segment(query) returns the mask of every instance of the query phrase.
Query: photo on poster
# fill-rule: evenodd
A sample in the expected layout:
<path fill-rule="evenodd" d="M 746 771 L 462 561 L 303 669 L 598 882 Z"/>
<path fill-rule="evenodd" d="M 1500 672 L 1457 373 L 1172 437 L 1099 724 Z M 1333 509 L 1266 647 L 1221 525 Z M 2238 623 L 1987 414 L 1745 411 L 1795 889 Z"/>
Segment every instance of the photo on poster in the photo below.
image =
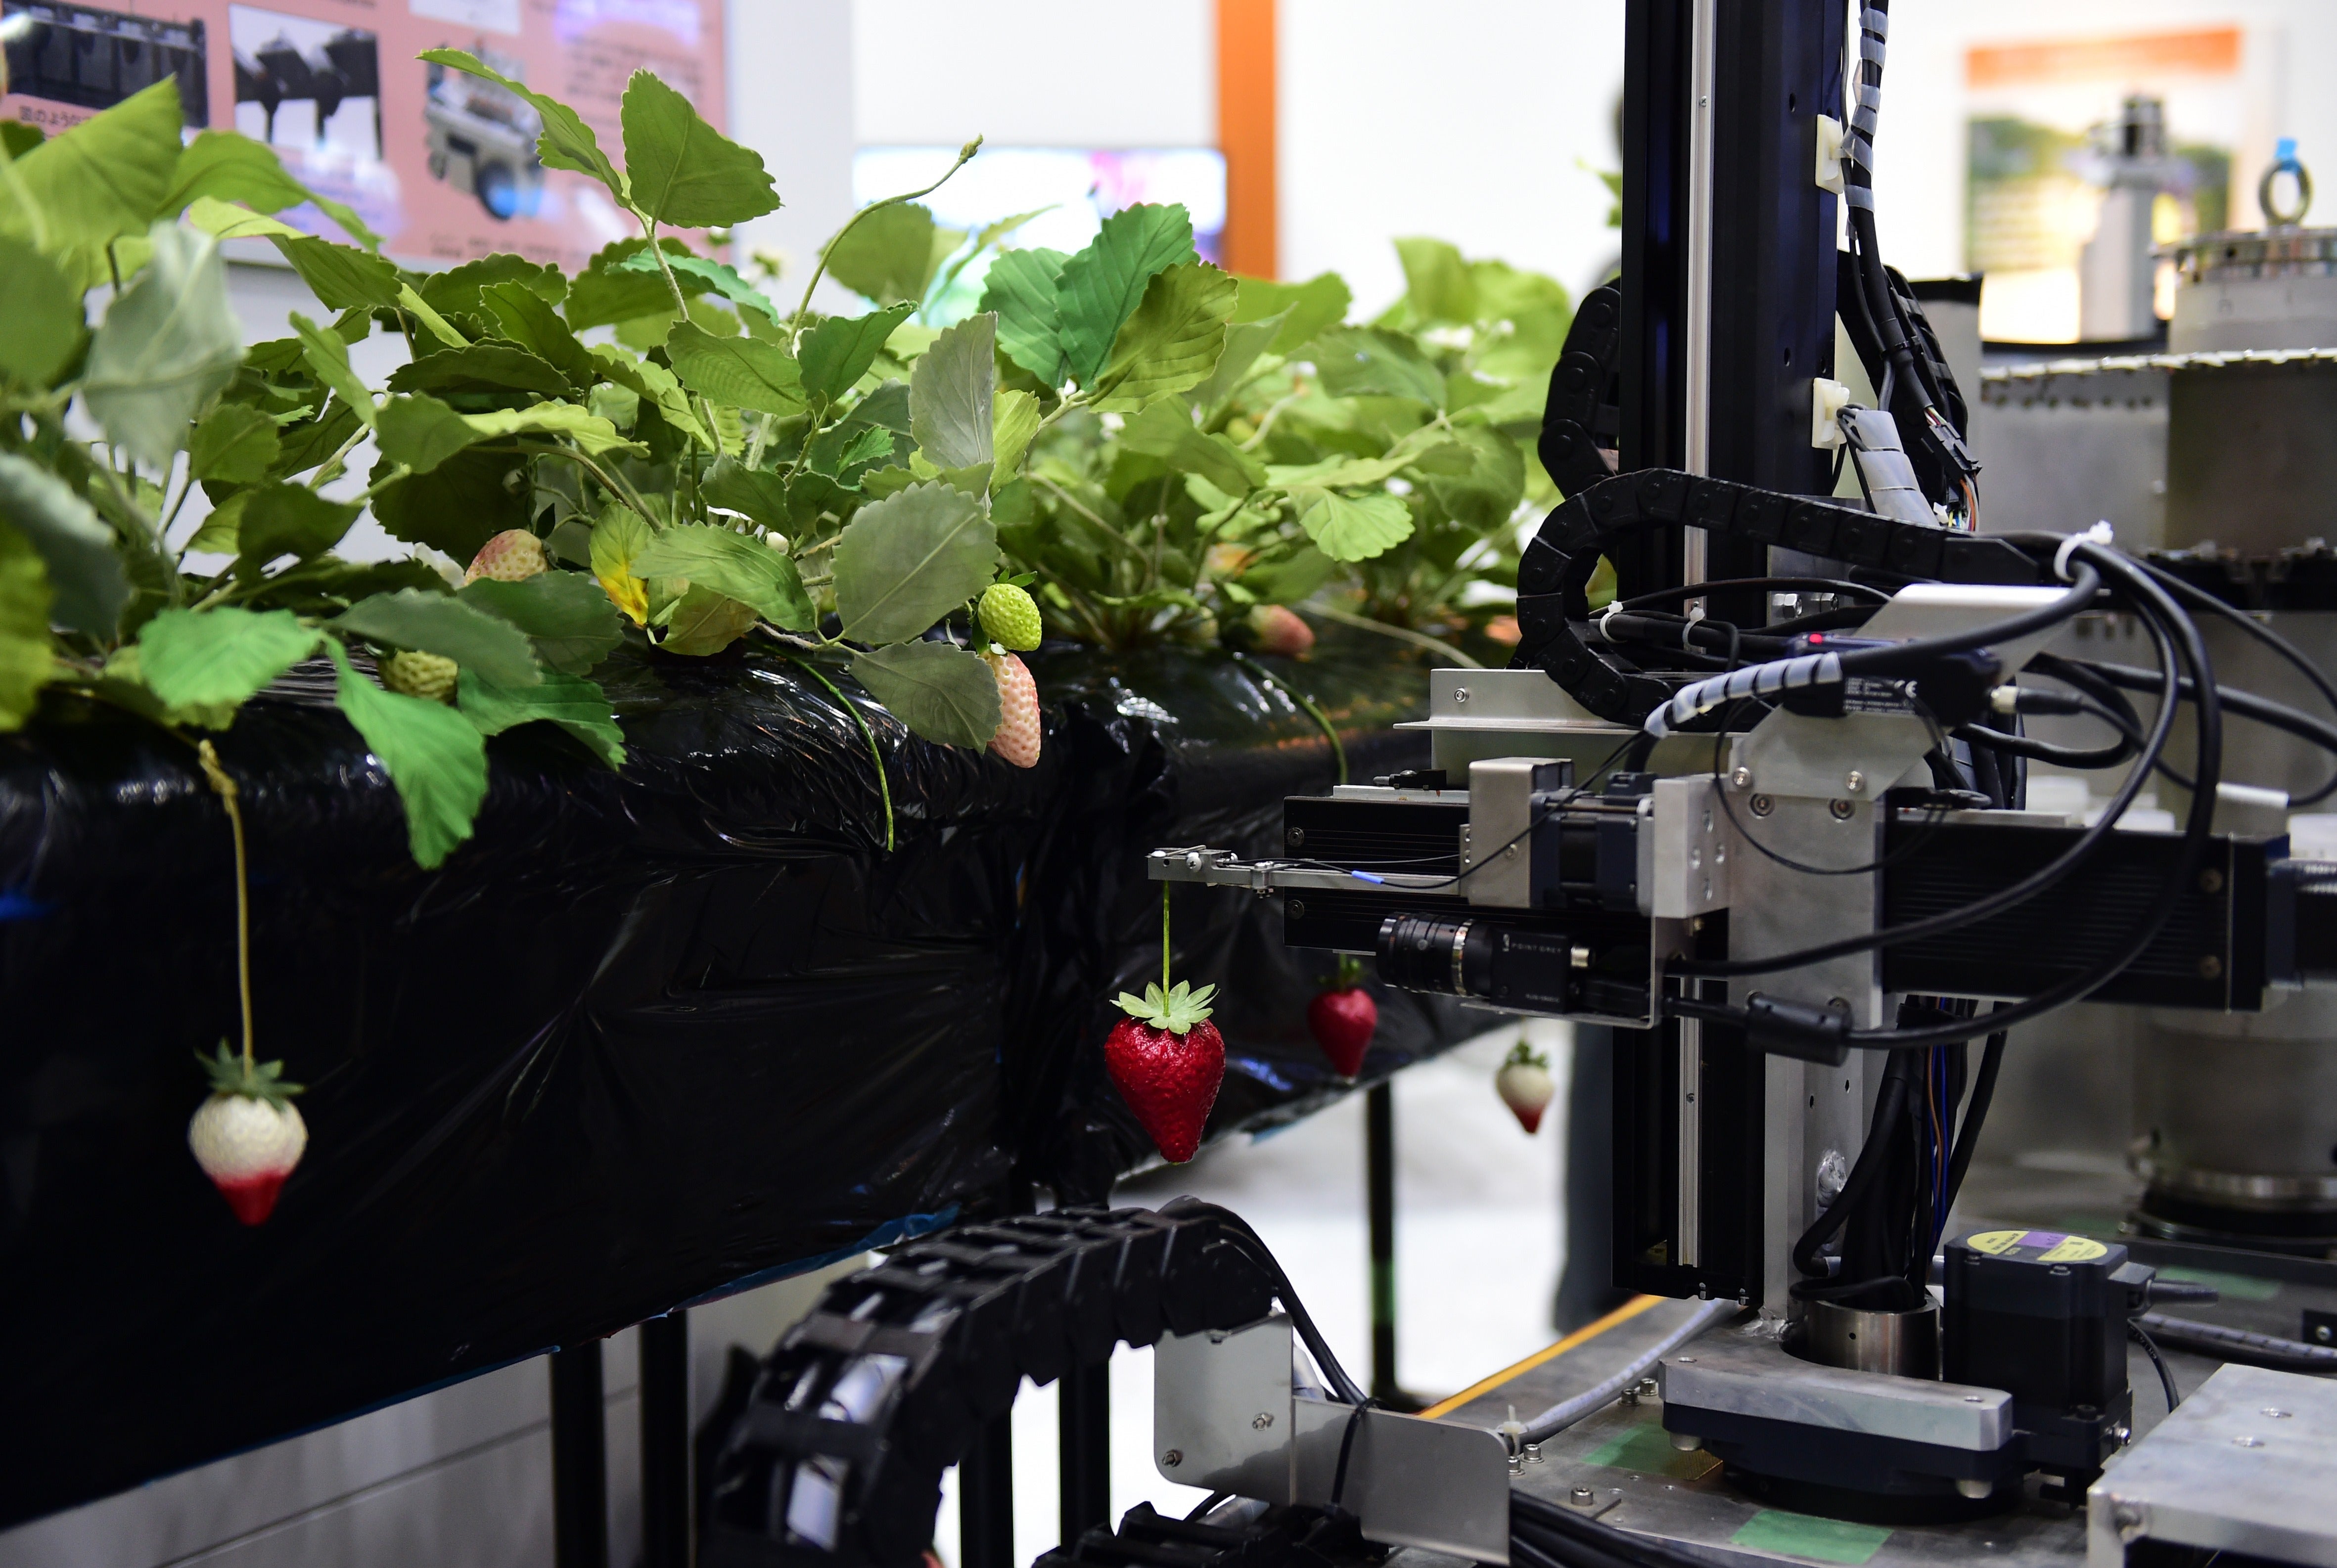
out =
<path fill-rule="evenodd" d="M 0 4 L 0 17 L 18 20 L 5 44 L 7 94 L 0 113 L 54 133 L 72 126 L 169 76 L 175 76 L 189 128 L 208 124 L 208 37 L 203 21 L 159 19 L 77 4 L 54 4 L 44 0 L 6 0 Z"/>
<path fill-rule="evenodd" d="M 540 112 L 516 93 L 488 80 L 431 63 L 425 111 L 430 176 L 477 199 L 487 215 L 500 222 L 538 215 L 543 205 L 543 170 L 536 148 L 543 129 Z M 524 80 L 525 62 L 484 47 L 474 51 L 485 65 L 513 80 Z"/>
<path fill-rule="evenodd" d="M 381 93 L 381 46 L 376 34 L 238 3 L 229 7 L 229 30 L 234 63 L 236 130 L 273 148 L 293 175 L 321 193 L 346 202 L 386 237 L 403 228 L 399 181 L 384 156 Z M 320 215 L 304 208 L 287 219 L 322 233 L 328 229 Z"/>

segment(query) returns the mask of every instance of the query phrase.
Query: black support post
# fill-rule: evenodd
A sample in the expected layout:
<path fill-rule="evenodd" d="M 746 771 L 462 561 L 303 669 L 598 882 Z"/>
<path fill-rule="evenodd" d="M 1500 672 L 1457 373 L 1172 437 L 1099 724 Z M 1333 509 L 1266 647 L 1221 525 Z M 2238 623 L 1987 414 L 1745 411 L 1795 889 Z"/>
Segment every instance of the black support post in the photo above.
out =
<path fill-rule="evenodd" d="M 550 1358 L 555 1563 L 558 1568 L 608 1568 L 606 1453 L 601 1342 L 596 1340 L 554 1352 Z"/>
<path fill-rule="evenodd" d="M 1014 1523 L 1011 1412 L 1002 1414 L 982 1428 L 959 1465 L 960 1568 L 1014 1568 L 1013 1526 Z"/>
<path fill-rule="evenodd" d="M 678 1310 L 642 1323 L 638 1329 L 641 1456 L 643 1568 L 689 1568 L 691 1562 L 692 1508 L 689 1335 L 686 1312 Z"/>
<path fill-rule="evenodd" d="M 1392 1086 L 1384 1081 L 1366 1091 L 1366 1176 L 1370 1255 L 1372 1359 L 1370 1391 L 1373 1398 L 1391 1409 L 1409 1411 L 1422 1407 L 1419 1401 L 1401 1388 L 1397 1372 L 1395 1248 L 1394 1229 L 1394 1147 Z"/>
<path fill-rule="evenodd" d="M 1059 1424 L 1061 1544 L 1071 1546 L 1089 1527 L 1110 1524 L 1110 1364 L 1072 1368 L 1061 1378 Z"/>

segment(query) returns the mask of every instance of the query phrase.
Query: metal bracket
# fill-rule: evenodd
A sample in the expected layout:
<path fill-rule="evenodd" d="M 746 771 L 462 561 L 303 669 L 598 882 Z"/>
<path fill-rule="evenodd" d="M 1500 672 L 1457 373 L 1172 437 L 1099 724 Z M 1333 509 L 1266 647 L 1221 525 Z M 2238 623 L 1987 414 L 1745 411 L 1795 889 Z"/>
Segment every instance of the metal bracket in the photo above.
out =
<path fill-rule="evenodd" d="M 1278 1313 L 1231 1332 L 1162 1337 L 1155 1354 L 1155 1461 L 1164 1479 L 1279 1504 L 1328 1505 L 1336 1481 L 1339 1452 L 1357 1409 L 1293 1387 L 1294 1334 L 1290 1319 Z M 1492 1431 L 1366 1407 L 1353 1436 L 1342 1505 L 1357 1514 L 1364 1536 L 1376 1542 L 1449 1553 L 1483 1564 L 1509 1563 L 1509 1475 L 1507 1445 Z"/>

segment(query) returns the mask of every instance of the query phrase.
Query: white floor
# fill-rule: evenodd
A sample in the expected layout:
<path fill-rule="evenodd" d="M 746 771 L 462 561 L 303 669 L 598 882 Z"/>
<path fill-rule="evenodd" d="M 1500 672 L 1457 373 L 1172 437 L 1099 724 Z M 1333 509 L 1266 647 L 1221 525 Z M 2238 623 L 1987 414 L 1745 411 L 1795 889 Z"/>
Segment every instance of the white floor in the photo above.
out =
<path fill-rule="evenodd" d="M 1569 1038 L 1562 1025 L 1532 1025 L 1536 1046 L 1549 1052 L 1560 1095 L 1537 1136 L 1527 1136 L 1492 1091 L 1493 1072 L 1520 1033 L 1510 1027 L 1399 1076 L 1395 1081 L 1399 1377 L 1411 1392 L 1435 1398 L 1454 1392 L 1550 1343 L 1550 1314 L 1563 1245 L 1560 1195 Z M 1151 1183 L 1121 1201 L 1154 1204 L 1174 1191 L 1189 1192 L 1238 1211 L 1266 1239 L 1341 1360 L 1360 1382 L 1370 1375 L 1363 1099 L 1357 1095 L 1309 1119 L 1256 1141 L 1244 1139 L 1206 1154 L 1173 1188 Z M 1112 1518 L 1141 1501 L 1181 1515 L 1204 1495 L 1162 1479 L 1151 1461 L 1151 1352 L 1121 1349 L 1112 1369 Z M 1015 1407 L 1016 1561 L 1027 1563 L 1058 1542 L 1057 1389 L 1026 1388 Z M 956 1475 L 948 1476 L 935 1538 L 945 1562 L 956 1562 Z"/>

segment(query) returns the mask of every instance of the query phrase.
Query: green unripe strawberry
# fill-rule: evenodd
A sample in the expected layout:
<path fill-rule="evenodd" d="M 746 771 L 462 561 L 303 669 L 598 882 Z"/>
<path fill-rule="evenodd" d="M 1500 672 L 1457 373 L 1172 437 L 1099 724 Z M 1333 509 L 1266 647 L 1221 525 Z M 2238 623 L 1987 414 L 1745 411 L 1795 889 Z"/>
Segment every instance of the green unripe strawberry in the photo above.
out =
<path fill-rule="evenodd" d="M 393 692 L 432 701 L 453 702 L 457 683 L 458 667 L 455 660 L 421 651 L 403 650 L 389 654 L 378 661 L 377 667 L 384 687 Z"/>
<path fill-rule="evenodd" d="M 1021 587 L 1001 581 L 987 588 L 979 600 L 978 612 L 983 629 L 992 640 L 1013 651 L 1030 651 L 1039 648 L 1043 631 L 1040 611 L 1031 596 Z"/>

